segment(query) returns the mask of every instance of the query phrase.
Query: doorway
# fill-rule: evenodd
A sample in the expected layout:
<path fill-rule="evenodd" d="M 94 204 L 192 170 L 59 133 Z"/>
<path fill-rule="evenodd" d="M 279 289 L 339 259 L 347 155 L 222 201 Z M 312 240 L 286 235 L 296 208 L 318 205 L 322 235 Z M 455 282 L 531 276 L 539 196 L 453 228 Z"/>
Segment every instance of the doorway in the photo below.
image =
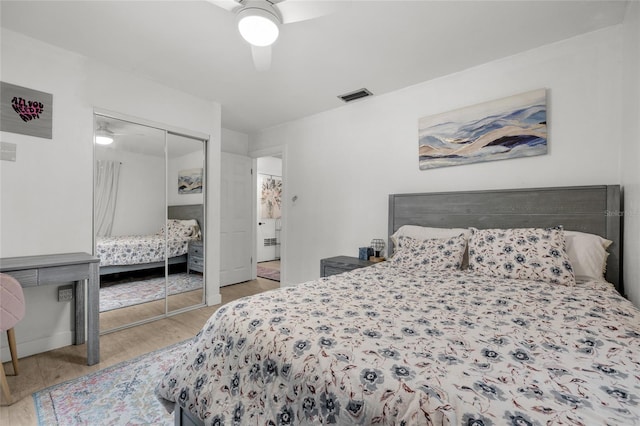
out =
<path fill-rule="evenodd" d="M 282 172 L 282 155 L 273 155 L 272 156 L 258 157 L 256 161 L 257 167 L 257 207 L 256 216 L 257 220 L 256 235 L 256 271 L 257 277 L 280 282 L 281 261 L 282 221 L 282 191 L 283 187 Z"/>

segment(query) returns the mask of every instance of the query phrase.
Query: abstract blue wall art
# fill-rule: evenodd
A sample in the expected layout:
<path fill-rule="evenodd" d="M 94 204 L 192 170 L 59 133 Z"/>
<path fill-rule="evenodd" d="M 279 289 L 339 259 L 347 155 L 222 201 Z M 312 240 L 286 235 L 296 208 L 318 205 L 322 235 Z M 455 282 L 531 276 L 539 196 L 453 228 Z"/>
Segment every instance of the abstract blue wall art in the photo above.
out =
<path fill-rule="evenodd" d="M 498 160 L 547 154 L 547 123 L 546 88 L 533 91 L 419 119 L 419 164 L 420 170 Z"/>

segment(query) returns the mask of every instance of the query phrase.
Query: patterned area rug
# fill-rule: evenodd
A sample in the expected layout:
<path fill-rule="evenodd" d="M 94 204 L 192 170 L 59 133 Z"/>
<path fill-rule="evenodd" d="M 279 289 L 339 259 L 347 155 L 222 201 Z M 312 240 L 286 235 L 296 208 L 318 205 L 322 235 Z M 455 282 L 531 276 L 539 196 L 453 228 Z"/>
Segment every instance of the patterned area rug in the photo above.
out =
<path fill-rule="evenodd" d="M 100 312 L 104 312 L 116 309 L 140 304 L 157 300 L 164 299 L 165 295 L 164 288 L 164 278 L 161 277 L 145 280 L 111 285 L 100 289 Z M 169 296 L 202 288 L 203 280 L 201 275 L 195 274 L 178 273 L 169 275 L 168 284 L 168 288 Z"/>
<path fill-rule="evenodd" d="M 174 425 L 173 415 L 168 413 L 155 396 L 154 389 L 164 374 L 192 341 L 188 340 L 138 357 L 76 379 L 53 386 L 33 394 L 34 401 L 39 425 L 47 426 L 56 425 L 66 426 L 77 425 Z"/>
<path fill-rule="evenodd" d="M 275 281 L 280 281 L 280 271 L 263 267 L 259 265 L 257 265 L 257 276 L 263 278 Z"/>

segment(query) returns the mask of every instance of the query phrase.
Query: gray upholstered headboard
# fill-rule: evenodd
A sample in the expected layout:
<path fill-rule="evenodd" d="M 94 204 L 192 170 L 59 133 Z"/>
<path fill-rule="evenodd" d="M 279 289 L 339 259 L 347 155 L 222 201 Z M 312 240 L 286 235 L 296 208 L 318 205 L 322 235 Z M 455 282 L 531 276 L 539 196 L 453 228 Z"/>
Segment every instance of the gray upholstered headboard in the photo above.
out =
<path fill-rule="evenodd" d="M 550 227 L 562 225 L 564 229 L 597 234 L 614 242 L 609 248 L 606 278 L 623 294 L 622 270 L 621 197 L 619 185 L 587 186 L 478 191 L 403 194 L 390 194 L 389 199 L 389 237 L 403 225 L 414 225 L 445 228 L 460 227 L 497 228 Z M 388 247 L 393 247 L 390 238 Z"/>
<path fill-rule="evenodd" d="M 186 220 L 195 219 L 197 220 L 201 230 L 202 239 L 204 240 L 205 230 L 204 212 L 204 208 L 203 204 L 194 204 L 190 205 L 176 205 L 168 206 L 168 219 L 175 219 Z"/>

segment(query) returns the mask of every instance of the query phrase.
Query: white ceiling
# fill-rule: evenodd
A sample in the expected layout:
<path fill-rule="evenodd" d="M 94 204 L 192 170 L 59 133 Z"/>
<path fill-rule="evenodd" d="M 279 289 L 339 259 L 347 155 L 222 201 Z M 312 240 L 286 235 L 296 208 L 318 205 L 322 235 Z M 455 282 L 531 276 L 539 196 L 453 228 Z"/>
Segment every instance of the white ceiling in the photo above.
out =
<path fill-rule="evenodd" d="M 238 34 L 233 14 L 205 1 L 1 1 L 0 12 L 3 27 L 104 62 L 114 67 L 135 73 L 188 93 L 222 103 L 222 127 L 248 133 L 344 105 L 336 96 L 365 87 L 379 95 L 523 51 L 622 22 L 627 6 L 625 1 L 519 1 L 357 1 L 346 1 L 338 12 L 322 18 L 284 25 L 273 49 L 271 70 L 264 72 L 254 71 L 249 47 Z"/>

